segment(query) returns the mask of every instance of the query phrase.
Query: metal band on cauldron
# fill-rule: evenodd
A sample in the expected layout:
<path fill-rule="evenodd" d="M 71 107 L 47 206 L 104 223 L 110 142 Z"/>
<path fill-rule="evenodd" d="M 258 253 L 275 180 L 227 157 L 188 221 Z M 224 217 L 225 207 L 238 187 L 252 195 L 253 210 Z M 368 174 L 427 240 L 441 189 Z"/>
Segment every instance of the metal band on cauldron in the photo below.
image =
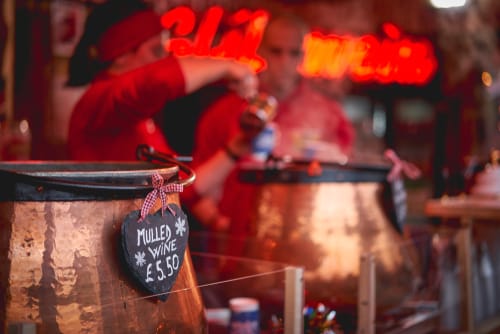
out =
<path fill-rule="evenodd" d="M 322 169 L 320 175 L 309 175 L 307 168 L 309 162 L 299 161 L 293 161 L 282 166 L 278 167 L 271 165 L 260 168 L 246 168 L 244 167 L 239 170 L 239 179 L 243 182 L 256 184 L 271 183 L 315 183 L 338 182 L 371 182 L 384 183 L 390 168 L 386 166 L 368 165 L 355 164 L 349 165 L 321 162 Z"/>

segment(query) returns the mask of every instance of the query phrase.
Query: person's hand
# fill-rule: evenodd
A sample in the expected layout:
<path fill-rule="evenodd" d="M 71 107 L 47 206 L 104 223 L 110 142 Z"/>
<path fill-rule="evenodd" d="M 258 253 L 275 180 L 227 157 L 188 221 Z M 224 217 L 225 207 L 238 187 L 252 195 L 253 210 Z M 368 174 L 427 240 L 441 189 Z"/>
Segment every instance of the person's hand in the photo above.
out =
<path fill-rule="evenodd" d="M 228 150 L 232 156 L 241 157 L 251 152 L 254 139 L 268 126 L 276 114 L 277 102 L 274 97 L 263 93 L 260 93 L 251 100 L 247 106 L 245 111 L 241 114 L 239 121 L 239 131 L 232 137 L 230 139 L 226 145 L 226 150 Z M 274 140 L 272 145 L 274 146 Z"/>
<path fill-rule="evenodd" d="M 251 153 L 252 149 L 252 141 L 255 136 L 251 136 L 245 132 L 240 130 L 234 135 L 230 138 L 226 144 L 226 149 L 235 157 L 241 158 Z"/>
<path fill-rule="evenodd" d="M 277 111 L 277 100 L 272 96 L 265 93 L 259 93 L 250 101 L 245 110 L 240 117 L 240 128 L 250 140 L 255 137 L 264 129 L 266 125 L 274 119 Z"/>
<path fill-rule="evenodd" d="M 213 83 L 221 81 L 227 84 L 228 87 L 245 99 L 250 99 L 257 95 L 258 80 L 255 72 L 250 66 L 231 59 L 221 58 L 202 57 L 192 56 L 177 57 L 185 82 L 185 89 L 186 93 L 191 93 L 204 86 Z"/>
<path fill-rule="evenodd" d="M 230 225 L 230 219 L 223 215 L 221 215 L 214 200 L 210 197 L 202 197 L 191 209 L 192 213 L 205 228 L 211 231 L 218 232 L 228 232 Z"/>
<path fill-rule="evenodd" d="M 228 65 L 227 77 L 225 78 L 229 81 L 228 87 L 237 93 L 237 94 L 246 99 L 250 99 L 256 95 L 258 90 L 258 81 L 257 77 L 255 73 L 251 67 L 245 64 L 235 61 L 230 61 Z"/>

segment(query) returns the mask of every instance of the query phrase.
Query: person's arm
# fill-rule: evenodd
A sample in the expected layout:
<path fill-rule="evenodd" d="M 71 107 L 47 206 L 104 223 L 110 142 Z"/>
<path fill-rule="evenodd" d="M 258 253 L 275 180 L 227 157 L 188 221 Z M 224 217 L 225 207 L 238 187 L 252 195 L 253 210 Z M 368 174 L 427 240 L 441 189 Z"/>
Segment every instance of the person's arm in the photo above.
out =
<path fill-rule="evenodd" d="M 166 102 L 177 99 L 198 89 L 203 86 L 221 80 L 227 80 L 229 87 L 243 97 L 248 98 L 256 94 L 257 90 L 257 80 L 254 72 L 247 65 L 230 60 L 207 58 L 197 58 L 187 57 L 179 58 L 169 57 L 108 80 L 98 81 L 91 86 L 87 92 L 84 107 L 92 112 L 86 121 L 87 127 L 97 129 L 101 128 L 108 129 L 109 127 L 122 128 L 141 120 L 149 118 L 162 110 Z"/>
<path fill-rule="evenodd" d="M 217 101 L 205 110 L 197 125 L 196 131 L 195 146 L 193 153 L 193 166 L 197 176 L 195 183 L 181 194 L 183 203 L 197 219 L 201 223 L 211 230 L 224 231 L 229 227 L 229 219 L 219 214 L 218 201 L 222 193 L 224 184 L 228 175 L 233 171 L 239 158 L 248 154 L 251 148 L 251 139 L 241 132 L 238 120 L 248 104 L 234 94 L 228 94 Z"/>
<path fill-rule="evenodd" d="M 220 232 L 227 231 L 230 222 L 228 218 L 220 214 L 216 198 L 220 196 L 223 189 L 223 185 L 228 175 L 232 172 L 240 158 L 248 154 L 250 150 L 250 145 L 244 135 L 239 134 L 229 140 L 225 147 L 218 149 L 213 156 L 195 168 L 196 180 L 194 183 L 183 196 L 183 203 L 188 207 L 191 212 L 203 225 L 212 230 Z"/>
<path fill-rule="evenodd" d="M 249 140 L 245 138 L 243 134 L 239 133 L 229 140 L 225 146 L 218 149 L 214 155 L 196 168 L 197 179 L 194 185 L 196 192 L 201 196 L 205 196 L 215 189 L 221 189 L 224 182 L 227 176 L 233 169 L 239 159 L 247 155 L 251 150 L 251 144 Z"/>
<path fill-rule="evenodd" d="M 348 118 L 340 103 L 333 101 L 330 104 L 329 113 L 333 117 L 329 120 L 335 125 L 335 128 L 336 143 L 339 147 L 343 154 L 347 156 L 351 155 L 354 144 L 355 136 L 355 132 L 354 127 L 352 123 Z"/>
<path fill-rule="evenodd" d="M 256 95 L 257 91 L 258 81 L 254 71 L 248 65 L 232 60 L 226 59 L 194 57 L 180 57 L 178 60 L 185 79 L 185 88 L 187 93 L 191 93 L 205 85 L 221 80 L 226 80 L 229 87 L 242 97 L 248 99 Z"/>

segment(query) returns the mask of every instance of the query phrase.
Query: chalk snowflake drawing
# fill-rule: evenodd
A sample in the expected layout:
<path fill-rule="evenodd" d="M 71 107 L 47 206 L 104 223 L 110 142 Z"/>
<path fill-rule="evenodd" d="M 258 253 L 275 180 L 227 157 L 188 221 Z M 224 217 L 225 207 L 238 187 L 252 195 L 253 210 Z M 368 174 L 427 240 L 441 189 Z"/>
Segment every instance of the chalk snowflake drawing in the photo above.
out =
<path fill-rule="evenodd" d="M 136 263 L 136 267 L 137 266 L 141 267 L 146 264 L 145 255 L 145 253 L 140 251 L 135 254 Z"/>
<path fill-rule="evenodd" d="M 176 235 L 180 235 L 182 237 L 183 235 L 186 231 L 186 220 L 179 217 L 177 220 L 175 224 L 176 228 Z"/>

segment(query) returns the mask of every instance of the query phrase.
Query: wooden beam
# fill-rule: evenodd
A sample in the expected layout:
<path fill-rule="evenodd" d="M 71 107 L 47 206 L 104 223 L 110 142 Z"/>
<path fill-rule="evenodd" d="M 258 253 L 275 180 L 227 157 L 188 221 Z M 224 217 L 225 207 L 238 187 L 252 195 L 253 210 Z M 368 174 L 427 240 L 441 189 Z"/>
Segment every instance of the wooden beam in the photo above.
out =
<path fill-rule="evenodd" d="M 6 121 L 9 122 L 13 119 L 14 111 L 14 85 L 15 81 L 14 72 L 15 46 L 15 0 L 3 0 L 3 17 L 7 30 L 6 44 L 4 50 L 2 66 L 2 74 L 5 84 L 5 99 L 4 104 Z"/>

